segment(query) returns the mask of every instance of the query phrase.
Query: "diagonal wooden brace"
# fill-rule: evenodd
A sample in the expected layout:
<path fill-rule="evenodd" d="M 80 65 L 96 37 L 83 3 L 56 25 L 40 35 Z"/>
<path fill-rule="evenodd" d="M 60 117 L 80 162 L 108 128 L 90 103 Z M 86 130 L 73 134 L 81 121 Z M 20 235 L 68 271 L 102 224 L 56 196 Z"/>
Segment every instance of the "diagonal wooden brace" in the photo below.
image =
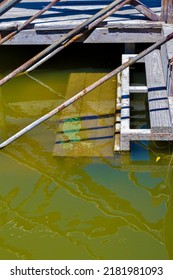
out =
<path fill-rule="evenodd" d="M 141 13 L 151 20 L 154 21 L 159 21 L 160 19 L 160 17 L 150 9 L 142 3 L 140 1 L 136 0 L 131 0 L 130 3 L 131 5 Z"/>

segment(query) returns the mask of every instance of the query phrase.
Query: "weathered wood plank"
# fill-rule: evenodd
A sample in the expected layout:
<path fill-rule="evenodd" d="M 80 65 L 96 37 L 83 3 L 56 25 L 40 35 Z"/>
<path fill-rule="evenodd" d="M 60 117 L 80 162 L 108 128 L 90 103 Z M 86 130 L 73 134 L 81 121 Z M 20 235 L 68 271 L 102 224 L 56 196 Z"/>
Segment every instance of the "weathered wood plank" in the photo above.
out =
<path fill-rule="evenodd" d="M 115 125 L 114 142 L 114 150 L 115 152 L 119 152 L 121 150 L 120 143 L 120 138 L 121 122 L 121 105 L 122 89 L 122 83 L 121 74 L 120 72 L 117 76 L 117 85 L 116 102 L 116 108 L 115 121 Z"/>
<path fill-rule="evenodd" d="M 147 86 L 129 86 L 129 92 L 132 93 L 147 93 L 148 91 L 148 90 Z"/>
<path fill-rule="evenodd" d="M 84 37 L 79 40 L 80 42 L 89 43 L 132 43 L 136 42 L 137 43 L 153 43 L 161 38 L 160 29 L 156 30 L 147 29 L 141 29 L 136 30 L 132 27 L 133 28 L 124 29 L 122 30 L 113 28 L 97 28 L 89 35 Z M 30 29 L 24 30 L 5 43 L 7 45 L 19 45 L 23 44 L 32 45 L 41 44 L 45 45 L 53 43 L 64 35 L 70 30 L 64 29 L 65 30 L 60 29 L 54 30 L 41 30 Z"/>
<path fill-rule="evenodd" d="M 129 138 L 126 142 L 125 139 L 126 131 L 130 129 L 130 101 L 129 82 L 129 67 L 122 71 L 122 85 L 121 93 L 122 91 L 121 102 L 121 121 L 120 140 L 120 150 L 122 151 L 126 151 L 130 150 L 130 143 Z M 129 56 L 127 55 L 122 55 L 122 63 L 124 63 L 128 61 L 129 60 Z"/>
<path fill-rule="evenodd" d="M 149 109 L 151 130 L 155 132 L 172 132 L 172 126 L 168 98 L 166 89 L 166 85 L 164 80 L 163 71 L 161 60 L 160 51 L 156 50 L 146 56 L 145 59 L 146 73 L 148 92 Z"/>
<path fill-rule="evenodd" d="M 173 40 L 169 41 L 171 42 L 168 42 L 164 45 L 161 48 L 162 66 L 163 64 L 164 76 L 166 82 L 167 80 L 167 86 L 168 96 L 173 95 L 173 71 L 172 67 L 170 63 L 171 59 L 173 56 Z M 172 32 L 173 32 L 173 26 L 169 24 L 163 24 L 162 29 L 162 36 L 166 36 Z"/>
<path fill-rule="evenodd" d="M 169 60 L 172 58 L 173 54 L 173 40 L 171 40 L 165 44 L 167 49 L 167 55 Z M 173 25 L 169 24 L 163 24 L 162 29 L 163 36 L 166 36 L 172 32 L 173 32 Z"/>
<path fill-rule="evenodd" d="M 125 141 L 140 141 L 144 140 L 153 141 L 172 141 L 173 139 L 173 133 L 171 132 L 154 132 L 150 129 L 130 129 L 126 131 L 126 135 L 124 137 Z"/>

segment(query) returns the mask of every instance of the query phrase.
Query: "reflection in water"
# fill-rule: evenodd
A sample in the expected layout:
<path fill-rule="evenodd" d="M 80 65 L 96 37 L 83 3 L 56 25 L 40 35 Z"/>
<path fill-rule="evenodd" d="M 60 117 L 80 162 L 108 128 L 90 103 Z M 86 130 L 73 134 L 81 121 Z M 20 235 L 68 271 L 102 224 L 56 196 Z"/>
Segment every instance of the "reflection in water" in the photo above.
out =
<path fill-rule="evenodd" d="M 1 240 L 2 259 L 7 253 L 7 258 L 73 258 L 88 259 L 147 258 L 168 258 L 166 250 L 164 237 L 165 217 L 167 211 L 165 207 L 167 196 L 160 194 L 158 198 L 156 192 L 153 196 L 148 190 L 134 185 L 128 178 L 128 172 L 122 172 L 119 166 L 109 166 L 109 162 L 102 160 L 86 159 L 76 160 L 72 159 L 60 160 L 54 159 L 54 165 L 46 154 L 44 161 L 34 161 L 35 153 L 30 159 L 30 163 L 26 160 L 20 163 L 9 158 L 14 151 L 11 147 L 10 153 L 5 152 L 1 160 L 7 164 L 11 163 L 11 179 L 4 168 L 1 182 L 5 183 L 1 188 Z M 169 220 L 170 228 L 173 221 Z M 43 166 L 45 170 L 43 175 Z M 170 234 L 168 230 L 167 237 Z"/>
<path fill-rule="evenodd" d="M 61 158 L 52 156 L 53 146 L 55 142 L 55 136 L 57 116 L 56 116 L 33 130 L 2 151 L 0 159 L 1 168 L 0 177 L 0 259 L 168 259 L 173 257 L 172 242 L 173 238 L 172 233 L 172 201 L 173 197 L 171 182 L 172 169 L 162 160 L 157 163 L 152 158 L 146 162 L 134 162 L 129 160 L 129 155 L 113 155 L 109 157 L 94 158 L 90 157 L 67 157 Z M 56 71 L 47 73 L 43 72 L 35 72 L 37 79 L 43 80 L 46 85 L 51 85 L 51 91 L 46 87 L 43 91 L 43 85 L 31 80 L 27 77 L 21 77 L 4 86 L 1 95 L 1 105 L 3 109 L 3 119 L 1 115 L 1 132 L 2 138 L 7 137 L 56 106 L 65 98 L 66 86 L 69 76 L 69 72 L 60 73 Z M 25 89 L 25 97 L 21 92 Z M 17 90 L 14 95 L 14 85 Z M 162 159 L 166 157 L 161 155 Z"/>

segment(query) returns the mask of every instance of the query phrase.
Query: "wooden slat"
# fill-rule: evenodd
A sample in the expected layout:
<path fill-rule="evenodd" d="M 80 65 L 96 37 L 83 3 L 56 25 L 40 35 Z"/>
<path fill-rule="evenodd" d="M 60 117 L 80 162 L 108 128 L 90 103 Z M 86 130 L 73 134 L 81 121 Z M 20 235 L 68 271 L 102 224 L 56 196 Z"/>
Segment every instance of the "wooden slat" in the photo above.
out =
<path fill-rule="evenodd" d="M 168 98 L 166 89 L 166 85 L 164 80 L 163 69 L 161 60 L 160 51 L 156 50 L 151 53 L 147 55 L 145 59 L 146 73 L 148 92 L 149 109 L 151 130 L 153 132 L 172 132 L 172 126 Z"/>
<path fill-rule="evenodd" d="M 128 66 L 126 69 L 122 71 L 122 83 L 121 110 L 121 121 L 120 140 L 120 147 L 121 151 L 126 151 L 130 150 L 130 143 L 129 139 L 126 139 L 126 130 L 127 132 L 130 128 L 130 101 L 129 82 L 129 77 L 130 71 Z M 129 59 L 129 55 L 122 55 L 122 63 L 124 63 L 128 61 Z"/>

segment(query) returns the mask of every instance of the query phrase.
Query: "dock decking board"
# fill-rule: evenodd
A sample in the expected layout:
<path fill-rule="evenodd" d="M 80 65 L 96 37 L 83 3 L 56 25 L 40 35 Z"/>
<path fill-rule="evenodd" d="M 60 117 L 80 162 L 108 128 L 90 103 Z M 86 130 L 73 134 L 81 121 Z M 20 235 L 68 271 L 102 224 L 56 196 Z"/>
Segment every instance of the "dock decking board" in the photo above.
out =
<path fill-rule="evenodd" d="M 163 67 L 165 82 L 166 80 L 167 84 L 168 96 L 173 95 L 173 70 L 171 64 L 170 66 L 170 61 L 173 56 L 173 45 L 172 40 L 168 42 L 161 47 L 161 54 Z M 166 36 L 172 32 L 173 32 L 173 25 L 169 24 L 163 24 L 162 29 L 162 35 L 165 36 Z"/>
<path fill-rule="evenodd" d="M 171 121 L 169 104 L 168 99 L 166 84 L 164 79 L 162 63 L 161 59 L 160 50 L 155 50 L 148 54 L 145 58 L 145 63 L 148 93 L 149 109 L 151 130 L 157 132 L 172 132 L 172 125 Z"/>

